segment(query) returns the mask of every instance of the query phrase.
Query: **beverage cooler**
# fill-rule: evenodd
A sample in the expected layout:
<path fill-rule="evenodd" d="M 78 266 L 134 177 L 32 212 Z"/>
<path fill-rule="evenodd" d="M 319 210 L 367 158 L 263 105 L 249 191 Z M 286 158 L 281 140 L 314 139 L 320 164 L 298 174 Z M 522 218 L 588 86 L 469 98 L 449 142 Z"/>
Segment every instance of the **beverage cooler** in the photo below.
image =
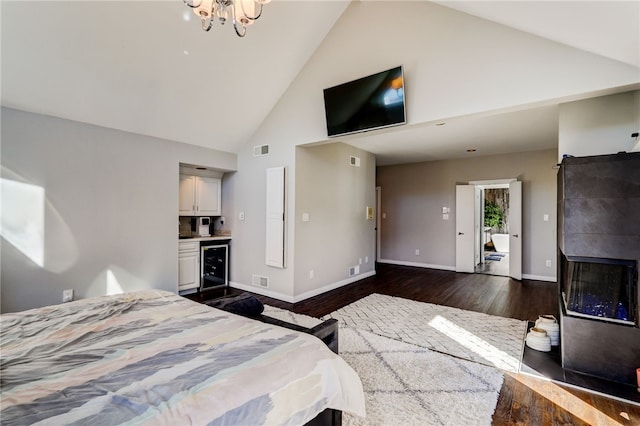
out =
<path fill-rule="evenodd" d="M 228 241 L 203 241 L 201 244 L 201 279 L 200 292 L 211 289 L 228 287 L 228 272 L 229 246 Z"/>

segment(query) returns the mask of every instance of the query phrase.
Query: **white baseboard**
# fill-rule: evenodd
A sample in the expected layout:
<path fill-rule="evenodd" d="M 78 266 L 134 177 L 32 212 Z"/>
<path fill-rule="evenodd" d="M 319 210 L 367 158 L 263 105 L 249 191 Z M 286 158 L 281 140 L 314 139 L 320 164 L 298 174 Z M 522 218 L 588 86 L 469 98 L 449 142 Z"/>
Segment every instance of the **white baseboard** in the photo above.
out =
<path fill-rule="evenodd" d="M 522 274 L 522 278 L 532 280 L 544 281 L 551 282 L 557 282 L 557 278 L 554 276 L 546 276 L 536 275 L 526 274 Z"/>
<path fill-rule="evenodd" d="M 373 270 L 368 272 L 356 275 L 347 279 L 334 283 L 326 285 L 320 288 L 300 294 L 301 295 L 294 296 L 295 303 L 318 295 L 341 287 L 375 275 L 377 271 Z"/>
<path fill-rule="evenodd" d="M 231 281 L 229 283 L 230 287 L 258 294 L 275 299 L 291 303 L 296 303 L 324 293 L 375 275 L 377 271 L 373 270 L 365 273 L 359 274 L 344 280 L 326 285 L 317 289 L 312 290 L 293 297 L 274 292 L 263 288 Z"/>
<path fill-rule="evenodd" d="M 434 269 L 453 271 L 455 272 L 455 267 L 446 266 L 421 263 L 413 262 L 400 261 L 385 259 L 381 259 L 377 262 L 382 263 L 391 264 L 403 266 L 410 266 L 427 268 Z M 527 274 L 522 274 L 522 278 L 532 280 L 552 282 L 557 282 L 557 278 L 554 276 L 547 276 Z"/>
<path fill-rule="evenodd" d="M 453 271 L 455 272 L 455 267 L 440 265 L 429 264 L 414 262 L 399 261 L 387 259 L 381 259 L 377 262 L 382 263 L 391 264 L 403 266 L 410 266 L 442 270 Z"/>
<path fill-rule="evenodd" d="M 229 281 L 229 287 L 235 288 L 253 293 L 259 294 L 265 296 L 275 299 L 291 303 L 294 303 L 294 299 L 292 296 L 284 295 L 283 294 L 274 292 L 264 288 L 252 285 L 248 285 L 232 281 Z"/>

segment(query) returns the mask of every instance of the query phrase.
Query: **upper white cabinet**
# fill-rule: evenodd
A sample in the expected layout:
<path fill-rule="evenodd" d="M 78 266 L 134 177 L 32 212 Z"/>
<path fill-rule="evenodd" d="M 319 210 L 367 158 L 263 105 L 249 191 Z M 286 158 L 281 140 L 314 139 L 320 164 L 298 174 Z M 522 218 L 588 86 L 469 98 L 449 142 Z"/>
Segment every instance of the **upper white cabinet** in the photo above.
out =
<path fill-rule="evenodd" d="M 183 175 L 181 173 L 179 187 L 179 216 L 221 216 L 221 179 L 212 177 L 206 177 Z"/>

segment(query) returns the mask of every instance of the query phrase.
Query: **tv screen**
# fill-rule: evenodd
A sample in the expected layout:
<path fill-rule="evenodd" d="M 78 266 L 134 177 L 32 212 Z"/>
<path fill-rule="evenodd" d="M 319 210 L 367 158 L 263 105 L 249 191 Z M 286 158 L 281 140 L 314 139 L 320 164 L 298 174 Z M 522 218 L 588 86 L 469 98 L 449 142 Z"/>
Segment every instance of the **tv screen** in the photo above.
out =
<path fill-rule="evenodd" d="M 323 90 L 328 137 L 372 130 L 406 123 L 405 109 L 403 69 L 399 66 L 394 68 Z"/>

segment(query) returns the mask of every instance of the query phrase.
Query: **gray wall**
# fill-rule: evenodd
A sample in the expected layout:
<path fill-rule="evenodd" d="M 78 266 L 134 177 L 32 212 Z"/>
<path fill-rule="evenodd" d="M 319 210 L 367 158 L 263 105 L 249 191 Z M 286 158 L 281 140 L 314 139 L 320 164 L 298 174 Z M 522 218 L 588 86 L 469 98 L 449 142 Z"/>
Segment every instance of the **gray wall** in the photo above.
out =
<path fill-rule="evenodd" d="M 560 162 L 564 153 L 575 156 L 585 156 L 611 154 L 623 151 L 631 151 L 637 143 L 637 139 L 630 137 L 632 133 L 640 131 L 640 91 L 632 91 L 623 93 L 561 104 L 559 108 L 559 125 L 558 162 Z"/>
<path fill-rule="evenodd" d="M 293 147 L 271 142 L 268 156 L 253 157 L 253 146 L 247 146 L 238 153 L 238 172 L 231 174 L 223 185 L 223 194 L 228 194 L 227 205 L 232 209 L 226 213 L 226 226 L 230 229 L 233 238 L 230 261 L 230 278 L 232 286 L 263 294 L 286 301 L 293 301 L 293 240 L 294 230 L 292 221 L 295 216 L 293 209 L 295 202 L 295 151 Z M 265 265 L 266 223 L 266 168 L 285 166 L 285 244 L 286 250 L 285 259 L 286 267 L 282 269 Z M 269 278 L 269 288 L 252 287 L 252 278 L 253 274 Z M 244 213 L 244 220 L 239 220 L 239 212 Z"/>
<path fill-rule="evenodd" d="M 523 181 L 523 262 L 522 269 L 524 277 L 549 280 L 555 280 L 556 248 L 556 172 L 555 168 L 557 157 L 556 149 L 495 156 L 476 157 L 468 159 L 437 161 L 382 167 L 377 167 L 377 185 L 381 187 L 382 212 L 387 217 L 381 221 L 381 258 L 385 261 L 426 266 L 445 269 L 455 269 L 455 186 L 471 181 L 513 178 Z M 449 207 L 451 211 L 449 220 L 442 220 L 442 207 Z M 552 260 L 552 267 L 544 266 L 547 259 Z M 543 221 L 544 214 L 549 214 L 549 221 Z M 415 249 L 420 249 L 420 255 L 415 255 Z"/>
<path fill-rule="evenodd" d="M 375 239 L 375 221 L 366 219 L 366 206 L 375 207 L 375 158 L 372 154 L 343 143 L 333 143 L 321 146 L 296 148 L 296 160 L 295 253 L 295 295 L 315 295 L 349 279 L 348 268 L 359 265 L 359 275 L 374 273 Z M 350 165 L 350 156 L 360 157 L 360 167 Z M 309 221 L 303 221 L 303 213 L 309 214 Z M 313 269 L 313 279 L 309 276 Z"/>
<path fill-rule="evenodd" d="M 76 298 L 104 295 L 116 281 L 124 291 L 153 288 L 177 292 L 178 163 L 199 164 L 223 170 L 236 170 L 236 155 L 189 145 L 11 109 L 2 108 L 2 178 L 32 184 L 45 189 L 44 264 L 41 268 L 2 237 L 1 302 L 2 312 L 22 310 L 62 302 L 62 289 L 74 289 Z M 2 210 L 22 207 L 3 197 Z"/>
<path fill-rule="evenodd" d="M 295 245 L 298 215 L 296 198 L 303 195 L 297 188 L 296 146 L 327 142 L 322 93 L 325 88 L 402 64 L 407 87 L 407 126 L 473 114 L 521 109 L 525 106 L 578 96 L 612 87 L 638 83 L 636 68 L 482 19 L 457 12 L 430 2 L 402 2 L 403 19 L 389 19 L 399 11 L 398 2 L 352 2 L 311 57 L 246 145 L 238 153 L 238 171 L 226 182 L 233 198 L 233 213 L 227 218 L 233 235 L 231 270 L 233 285 L 292 302 L 300 292 L 293 273 L 298 261 L 298 249 Z M 273 166 L 285 166 L 287 171 L 287 193 L 286 224 L 287 268 L 282 269 L 265 266 L 264 257 L 265 223 L 265 169 Z M 270 286 L 267 290 L 251 286 L 252 273 L 270 277 Z M 270 155 L 253 158 L 252 147 L 263 144 L 271 145 Z M 445 253 L 435 253 L 433 262 L 446 265 L 454 265 L 445 248 Z M 346 257 L 352 259 L 362 256 L 361 249 L 357 248 Z M 296 276 L 308 274 L 309 264 L 295 271 Z M 482 72 L 469 65 L 469 57 L 481 64 Z M 336 217 L 336 225 L 349 223 L 350 218 Z M 344 144 L 362 135 L 339 138 Z M 245 212 L 245 221 L 238 221 L 239 211 Z M 403 246 L 402 239 L 388 244 Z M 429 25 L 425 25 L 425 16 L 429 17 Z"/>

